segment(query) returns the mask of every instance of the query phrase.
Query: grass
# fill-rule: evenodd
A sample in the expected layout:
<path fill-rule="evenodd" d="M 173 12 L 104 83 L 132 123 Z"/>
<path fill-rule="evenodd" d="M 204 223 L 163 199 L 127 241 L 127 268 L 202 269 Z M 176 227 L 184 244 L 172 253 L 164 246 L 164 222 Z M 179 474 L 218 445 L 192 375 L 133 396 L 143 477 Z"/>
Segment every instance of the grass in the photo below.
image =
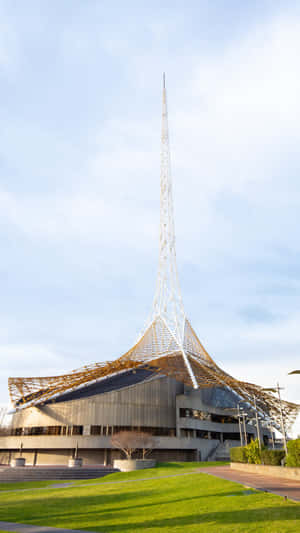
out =
<path fill-rule="evenodd" d="M 228 462 L 180 462 L 158 463 L 156 468 L 125 473 L 121 472 L 110 474 L 102 478 L 97 479 L 72 481 L 75 484 L 85 485 L 97 483 L 109 483 L 113 481 L 135 480 L 139 479 L 160 477 L 163 476 L 174 476 L 179 474 L 183 474 L 195 471 L 197 468 L 213 466 L 219 466 L 229 464 Z"/>
<path fill-rule="evenodd" d="M 202 466 L 219 466 L 221 465 L 228 464 L 228 462 L 205 462 L 201 463 L 197 462 L 158 463 L 158 468 L 132 472 L 127 474 L 127 479 L 133 479 L 165 475 L 172 475 L 184 472 L 192 471 Z M 112 481 L 110 480 L 116 481 L 124 479 L 124 473 L 115 473 L 101 478 L 85 480 L 55 480 L 24 482 L 18 482 L 0 483 L 0 491 L 10 491 L 20 489 L 41 488 L 50 487 L 53 485 L 70 483 L 75 484 L 91 484 Z"/>
<path fill-rule="evenodd" d="M 23 492 L 2 492 L 0 500 L 0 520 L 37 525 L 88 530 L 109 533 L 153 532 L 160 533 L 178 532 L 182 533 L 199 532 L 261 532 L 276 533 L 300 531 L 300 505 L 274 495 L 246 489 L 241 485 L 200 473 L 160 479 L 154 477 L 188 473 L 201 465 L 197 463 L 160 464 L 157 468 L 145 471 L 112 474 L 101 479 L 82 482 L 75 482 L 75 487 L 46 490 L 35 490 Z M 124 483 L 112 483 L 112 481 L 128 481 Z M 151 479 L 143 481 L 146 477 Z"/>
<path fill-rule="evenodd" d="M 2 491 L 13 490 L 28 489 L 33 488 L 49 487 L 54 484 L 62 483 L 63 484 L 69 482 L 67 481 L 60 480 L 56 481 L 49 480 L 45 481 L 41 481 L 23 482 L 14 482 L 0 483 L 0 492 Z"/>

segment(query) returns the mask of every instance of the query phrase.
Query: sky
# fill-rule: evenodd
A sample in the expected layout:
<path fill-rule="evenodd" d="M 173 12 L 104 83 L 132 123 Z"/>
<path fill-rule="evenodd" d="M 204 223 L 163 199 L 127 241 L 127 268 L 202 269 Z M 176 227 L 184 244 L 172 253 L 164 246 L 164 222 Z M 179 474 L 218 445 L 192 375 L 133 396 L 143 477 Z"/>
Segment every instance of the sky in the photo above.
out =
<path fill-rule="evenodd" d="M 235 377 L 269 387 L 281 383 L 283 398 L 300 403 L 300 375 L 288 376 L 288 372 L 300 368 L 300 245 L 299 241 L 300 199 L 300 2 L 263 0 L 167 1 L 26 0 L 0 0 L 0 404 L 8 403 L 7 378 L 11 376 L 57 375 L 93 362 L 116 359 L 133 345 L 151 310 L 158 264 L 160 137 L 162 72 L 166 72 L 168 99 L 178 268 L 186 313 L 203 344 L 216 362 Z M 300 434 L 300 420 L 294 426 L 294 435 Z"/>

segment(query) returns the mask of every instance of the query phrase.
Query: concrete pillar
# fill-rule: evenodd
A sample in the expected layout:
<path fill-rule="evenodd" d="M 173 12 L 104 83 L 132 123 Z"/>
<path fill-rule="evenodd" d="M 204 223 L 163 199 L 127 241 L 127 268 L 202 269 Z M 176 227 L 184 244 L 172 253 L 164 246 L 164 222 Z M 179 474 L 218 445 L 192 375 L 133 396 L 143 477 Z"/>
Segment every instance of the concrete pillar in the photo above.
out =
<path fill-rule="evenodd" d="M 180 411 L 179 407 L 176 407 L 176 437 L 180 438 L 180 417 L 179 415 Z"/>
<path fill-rule="evenodd" d="M 37 460 L 38 452 L 36 449 L 34 452 L 33 462 L 33 466 L 36 466 Z"/>

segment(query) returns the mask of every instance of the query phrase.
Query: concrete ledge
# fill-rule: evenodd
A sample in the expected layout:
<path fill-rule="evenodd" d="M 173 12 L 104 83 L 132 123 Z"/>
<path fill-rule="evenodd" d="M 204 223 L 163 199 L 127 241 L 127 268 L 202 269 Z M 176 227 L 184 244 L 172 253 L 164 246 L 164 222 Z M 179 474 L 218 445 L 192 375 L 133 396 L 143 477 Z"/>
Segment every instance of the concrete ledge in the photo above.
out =
<path fill-rule="evenodd" d="M 150 468 L 154 468 L 156 465 L 156 460 L 148 459 L 135 459 L 137 460 L 132 459 L 130 460 L 125 459 L 121 460 L 114 460 L 114 468 L 119 470 L 123 472 L 128 472 L 143 469 Z"/>
<path fill-rule="evenodd" d="M 68 463 L 68 467 L 72 468 L 77 467 L 82 467 L 83 463 L 83 462 L 82 458 L 69 458 Z"/>
<path fill-rule="evenodd" d="M 247 472 L 259 474 L 269 476 L 277 477 L 295 480 L 300 482 L 300 468 L 286 467 L 266 465 L 255 464 L 241 463 L 231 462 L 231 468 L 234 470 L 238 470 L 243 472 Z"/>
<path fill-rule="evenodd" d="M 25 467 L 26 462 L 25 458 L 19 457 L 15 458 L 14 457 L 11 461 L 11 467 Z"/>

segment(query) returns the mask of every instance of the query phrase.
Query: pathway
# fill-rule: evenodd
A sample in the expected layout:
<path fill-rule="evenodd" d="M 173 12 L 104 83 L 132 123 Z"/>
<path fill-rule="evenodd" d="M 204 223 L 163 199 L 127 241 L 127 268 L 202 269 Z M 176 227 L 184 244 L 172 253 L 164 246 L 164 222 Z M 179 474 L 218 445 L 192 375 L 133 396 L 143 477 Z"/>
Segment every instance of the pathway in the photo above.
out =
<path fill-rule="evenodd" d="M 0 521 L 0 529 L 8 532 L 10 531 L 20 533 L 94 533 L 90 531 L 78 530 L 74 530 L 58 528 L 42 526 L 38 526 L 14 523 L 12 522 L 6 522 Z"/>

